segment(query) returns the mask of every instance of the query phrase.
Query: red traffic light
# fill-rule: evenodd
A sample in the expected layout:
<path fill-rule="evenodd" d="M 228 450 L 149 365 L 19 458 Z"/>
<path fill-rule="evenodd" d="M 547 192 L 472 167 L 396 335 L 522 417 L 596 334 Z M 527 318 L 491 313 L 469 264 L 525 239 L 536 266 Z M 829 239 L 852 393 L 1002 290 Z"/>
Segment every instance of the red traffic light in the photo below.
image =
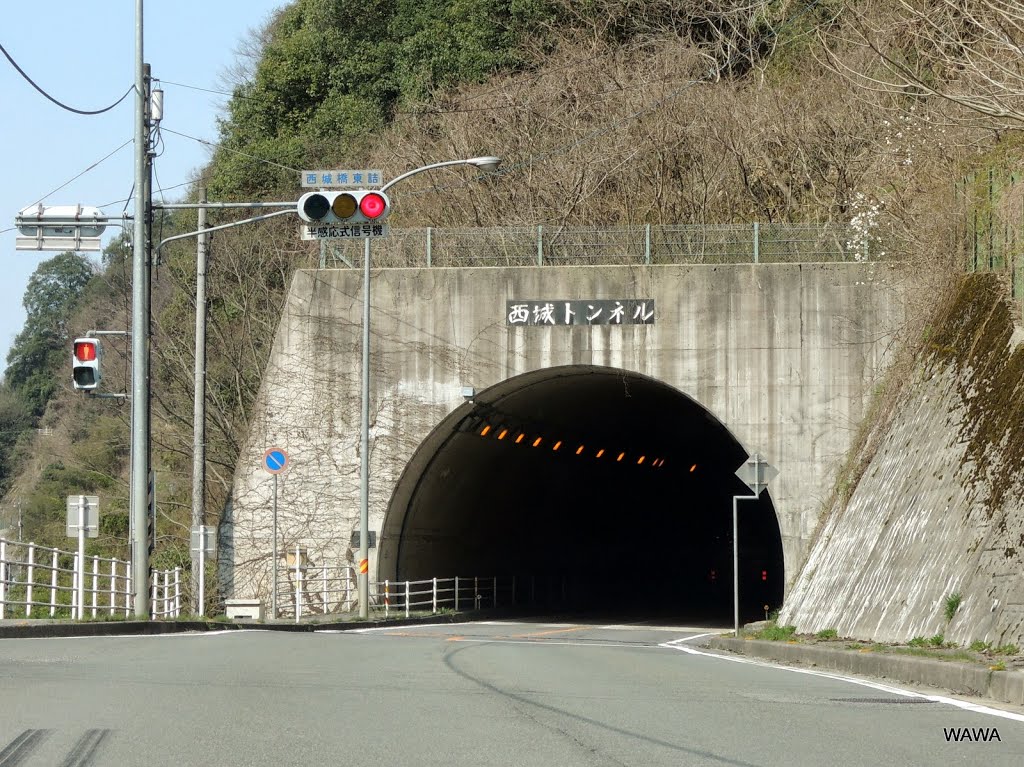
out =
<path fill-rule="evenodd" d="M 378 218 L 385 212 L 387 205 L 385 198 L 381 194 L 374 192 L 368 192 L 360 198 L 359 207 L 362 214 L 370 219 L 374 219 Z"/>
<path fill-rule="evenodd" d="M 761 574 L 761 580 L 763 581 L 767 581 L 767 571 L 762 569 Z"/>
<path fill-rule="evenodd" d="M 370 190 L 333 191 L 324 190 L 304 193 L 297 202 L 296 211 L 301 219 L 307 223 L 319 225 L 345 225 L 373 223 L 379 223 L 388 217 L 390 204 L 387 196 L 381 192 Z"/>
<path fill-rule="evenodd" d="M 76 341 L 74 345 L 74 355 L 76 359 L 82 362 L 89 362 L 97 359 L 97 344 L 93 341 Z"/>

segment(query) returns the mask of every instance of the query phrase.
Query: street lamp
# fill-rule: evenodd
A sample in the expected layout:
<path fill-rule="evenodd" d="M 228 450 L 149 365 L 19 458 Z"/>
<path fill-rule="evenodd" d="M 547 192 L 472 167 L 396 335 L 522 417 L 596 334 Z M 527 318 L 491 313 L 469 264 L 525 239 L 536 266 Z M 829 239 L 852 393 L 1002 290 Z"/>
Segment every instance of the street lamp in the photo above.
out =
<path fill-rule="evenodd" d="M 358 590 L 359 608 L 359 618 L 369 618 L 368 551 L 369 464 L 368 460 L 370 379 L 369 374 L 370 302 L 370 238 L 365 238 L 364 249 L 363 310 L 362 323 L 362 375 L 361 394 L 362 402 L 361 425 L 360 509 Z M 494 172 L 502 160 L 495 156 L 482 156 L 461 160 L 445 161 L 426 165 L 401 174 L 382 186 L 378 191 L 384 192 L 399 182 L 416 174 L 448 166 L 465 165 L 475 166 L 485 172 Z"/>

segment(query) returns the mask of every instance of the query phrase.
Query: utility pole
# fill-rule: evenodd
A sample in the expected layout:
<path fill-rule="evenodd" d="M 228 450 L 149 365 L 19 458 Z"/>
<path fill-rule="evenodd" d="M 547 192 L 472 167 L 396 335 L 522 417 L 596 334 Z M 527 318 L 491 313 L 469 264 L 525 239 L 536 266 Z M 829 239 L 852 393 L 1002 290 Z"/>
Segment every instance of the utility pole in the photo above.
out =
<path fill-rule="evenodd" d="M 146 620 L 149 616 L 149 555 L 147 530 L 149 462 L 149 331 L 148 313 L 145 309 L 148 300 L 149 272 L 147 256 L 149 200 L 147 196 L 149 135 L 147 122 L 148 90 L 145 72 L 143 42 L 143 0 L 136 0 L 135 59 L 135 113 L 134 117 L 135 173 L 132 279 L 131 470 L 130 497 L 130 511 L 133 529 L 132 551 L 133 609 L 136 616 Z"/>
<path fill-rule="evenodd" d="M 193 530 L 202 529 L 205 524 L 205 396 L 206 374 L 206 321 L 207 317 L 206 280 L 209 235 L 205 232 L 207 208 L 198 208 L 198 221 L 196 293 L 194 392 L 192 514 L 191 525 Z M 204 564 L 205 534 L 201 532 L 200 552 L 192 552 L 192 574 L 193 612 L 198 615 L 205 615 L 198 585 L 205 575 L 201 570 Z M 200 203 L 206 203 L 206 188 L 200 190 Z"/>

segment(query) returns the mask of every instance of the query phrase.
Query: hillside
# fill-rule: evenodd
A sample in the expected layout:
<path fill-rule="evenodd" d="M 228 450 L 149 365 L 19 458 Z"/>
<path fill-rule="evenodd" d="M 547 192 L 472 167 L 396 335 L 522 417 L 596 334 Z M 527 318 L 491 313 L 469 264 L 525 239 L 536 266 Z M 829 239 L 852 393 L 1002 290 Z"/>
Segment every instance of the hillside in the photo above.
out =
<path fill-rule="evenodd" d="M 634 225 L 648 223 L 850 222 L 888 254 L 914 264 L 920 304 L 904 336 L 915 340 L 928 313 L 961 271 L 964 242 L 1008 242 L 1014 197 L 978 182 L 991 169 L 1016 169 L 1021 112 L 1008 74 L 1001 111 L 992 105 L 984 62 L 1020 73 L 1020 65 L 987 29 L 999 18 L 959 18 L 960 47 L 924 36 L 911 11 L 895 0 L 733 3 L 728 1 L 500 0 L 373 0 L 356 4 L 348 0 L 296 0 L 252 37 L 253 67 L 244 67 L 221 125 L 220 145 L 189 196 L 196 198 L 201 184 L 214 200 L 290 199 L 299 193 L 298 172 L 302 167 L 381 167 L 389 177 L 431 161 L 495 153 L 505 160 L 497 177 L 473 178 L 461 169 L 422 174 L 397 191 L 392 226 Z M 127 408 L 76 397 L 65 383 L 52 392 L 34 393 L 9 368 L 0 403 L 6 441 L 0 441 L 7 519 L 19 502 L 26 515 L 27 535 L 44 544 L 59 542 L 64 495 L 90 490 L 104 497 L 104 535 L 89 544 L 96 552 L 126 554 Z M 295 236 L 295 223 L 278 221 L 216 235 L 209 275 L 208 510 L 223 509 L 286 289 L 295 268 L 316 266 L 317 252 Z M 170 247 L 154 271 L 153 428 L 159 504 L 157 567 L 186 563 L 191 464 L 194 243 Z M 76 311 L 67 327 L 45 329 L 32 372 L 64 383 L 65 348 L 72 329 L 125 326 L 131 278 L 123 242 L 105 253 L 102 270 L 85 285 L 67 289 Z M 124 353 L 111 343 L 105 374 L 112 391 L 124 383 Z M 158 221 L 162 235 L 194 229 L 195 218 L 181 213 Z M 927 0 L 926 13 L 948 13 L 944 0 Z"/>

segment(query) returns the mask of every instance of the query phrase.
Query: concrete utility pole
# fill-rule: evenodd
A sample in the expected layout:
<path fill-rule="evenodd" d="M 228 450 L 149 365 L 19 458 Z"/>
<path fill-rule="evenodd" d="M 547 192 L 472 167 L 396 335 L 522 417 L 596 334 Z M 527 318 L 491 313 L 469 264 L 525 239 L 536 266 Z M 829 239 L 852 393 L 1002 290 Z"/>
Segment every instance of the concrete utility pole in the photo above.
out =
<path fill-rule="evenodd" d="M 143 45 L 143 0 L 136 0 L 135 59 L 135 117 L 134 124 L 135 158 L 135 176 L 132 278 L 132 361 L 130 510 L 134 533 L 132 544 L 133 609 L 136 616 L 147 620 L 149 616 L 149 554 L 147 534 L 149 455 L 149 341 L 148 314 L 145 310 L 148 298 L 149 274 L 147 255 L 149 202 L 147 197 L 148 163 L 147 89 Z"/>
<path fill-rule="evenodd" d="M 198 215 L 197 263 L 196 290 L 194 391 L 192 514 L 191 526 L 193 530 L 202 528 L 205 524 L 205 396 L 206 374 L 206 322 L 207 318 L 206 275 L 209 237 L 206 231 L 206 208 L 199 208 Z M 201 590 L 198 585 L 205 574 L 201 570 L 205 558 L 202 551 L 192 553 L 192 582 L 193 612 L 198 615 L 205 615 L 204 605 L 199 602 Z M 202 188 L 199 202 L 206 203 L 206 190 Z M 205 536 L 201 534 L 200 548 L 205 547 Z"/>

